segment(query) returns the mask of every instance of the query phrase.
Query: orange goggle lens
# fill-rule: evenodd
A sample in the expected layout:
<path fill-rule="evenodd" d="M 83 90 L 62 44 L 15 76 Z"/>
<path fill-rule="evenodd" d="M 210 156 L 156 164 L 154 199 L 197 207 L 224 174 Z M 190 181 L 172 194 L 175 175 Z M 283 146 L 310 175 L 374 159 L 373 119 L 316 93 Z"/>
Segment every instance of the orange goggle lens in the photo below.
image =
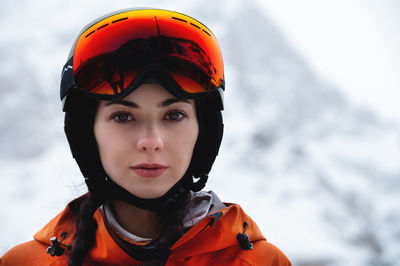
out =
<path fill-rule="evenodd" d="M 115 95 L 123 92 L 134 79 L 143 66 L 151 64 L 158 64 L 167 70 L 184 91 L 191 94 L 206 92 L 221 87 L 223 83 L 223 62 L 221 52 L 217 41 L 212 33 L 201 23 L 185 15 L 165 10 L 133 10 L 110 16 L 96 23 L 83 32 L 77 40 L 73 57 L 73 72 L 76 85 L 83 90 L 98 94 Z"/>

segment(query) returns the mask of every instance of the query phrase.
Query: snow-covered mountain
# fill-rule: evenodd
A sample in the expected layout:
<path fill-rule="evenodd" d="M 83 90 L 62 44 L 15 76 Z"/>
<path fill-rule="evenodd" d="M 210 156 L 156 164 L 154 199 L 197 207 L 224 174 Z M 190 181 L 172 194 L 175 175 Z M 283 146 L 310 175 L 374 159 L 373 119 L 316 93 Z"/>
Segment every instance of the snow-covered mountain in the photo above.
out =
<path fill-rule="evenodd" d="M 214 32 L 221 43 L 226 67 L 225 74 L 227 80 L 224 141 L 206 189 L 215 190 L 224 201 L 239 202 L 260 226 L 268 240 L 280 247 L 296 265 L 399 265 L 400 243 L 400 216 L 398 205 L 400 201 L 400 130 L 398 125 L 357 106 L 340 94 L 339 90 L 315 75 L 300 55 L 296 54 L 277 27 L 260 7 L 251 1 L 208 1 L 189 3 L 173 0 L 167 5 L 155 0 L 151 5 L 180 11 L 204 21 Z M 98 1 L 95 7 L 90 1 L 55 2 L 43 0 L 39 1 L 20 1 L 17 7 L 11 0 L 0 3 L 0 27 L 4 30 L 0 43 L 0 163 L 1 174 L 0 187 L 4 189 L 0 196 L 0 255 L 18 242 L 27 240 L 71 199 L 84 191 L 83 181 L 71 157 L 62 131 L 63 117 L 58 96 L 59 74 L 75 35 L 89 21 L 104 13 L 131 5 L 128 1 Z"/>
<path fill-rule="evenodd" d="M 340 94 L 338 90 L 315 77 L 305 62 L 288 47 L 283 37 L 257 6 L 248 4 L 240 6 L 227 22 L 224 34 L 225 57 L 235 76 L 227 83 L 233 92 L 226 101 L 232 100 L 235 104 L 227 105 L 227 138 L 223 150 L 230 160 L 223 160 L 218 175 L 227 175 L 237 182 L 220 182 L 233 199 L 244 192 L 243 201 L 270 234 L 269 228 L 273 228 L 272 236 L 284 241 L 284 249 L 294 256 L 297 263 L 307 263 L 350 265 L 395 265 L 400 249 L 398 236 L 400 222 L 398 212 L 400 173 L 398 162 L 400 155 L 399 128 L 365 110 L 358 108 Z M 252 191 L 256 195 L 247 201 L 248 191 Z"/>

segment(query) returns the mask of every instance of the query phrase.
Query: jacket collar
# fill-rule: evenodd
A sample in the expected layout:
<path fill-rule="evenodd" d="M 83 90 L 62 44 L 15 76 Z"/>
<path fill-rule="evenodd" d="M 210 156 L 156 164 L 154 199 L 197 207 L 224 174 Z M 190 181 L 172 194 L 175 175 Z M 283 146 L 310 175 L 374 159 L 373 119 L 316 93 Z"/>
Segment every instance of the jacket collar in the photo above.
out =
<path fill-rule="evenodd" d="M 238 246 L 237 234 L 242 233 L 244 229 L 242 224 L 246 221 L 248 225 L 246 232 L 251 242 L 265 239 L 256 225 L 247 214 L 246 215 L 239 205 L 233 204 L 225 204 L 227 207 L 211 213 L 201 220 L 179 239 L 171 248 L 171 257 L 182 258 L 209 252 L 217 251 L 232 246 Z M 92 262 L 111 264 L 128 264 L 133 262 L 133 258 L 123 251 L 114 241 L 106 228 L 103 217 L 100 210 L 96 210 L 94 217 L 98 224 L 98 228 L 96 232 L 96 245 L 90 252 L 87 259 Z M 76 218 L 71 209 L 69 204 L 63 211 L 48 223 L 45 227 L 35 234 L 34 239 L 46 245 L 51 245 L 50 238 L 55 236 L 59 239 L 62 233 L 66 232 L 67 236 L 63 242 L 66 245 L 71 245 L 75 231 L 75 224 Z"/>
<path fill-rule="evenodd" d="M 243 225 L 246 221 L 248 225 L 245 233 L 249 236 L 250 241 L 253 242 L 265 239 L 255 222 L 243 211 L 239 205 L 226 203 L 227 207 L 219 211 L 210 214 L 179 239 L 171 248 L 177 256 L 187 257 L 220 250 L 233 246 L 238 246 L 239 244 L 237 237 L 238 233 L 243 233 L 244 229 Z"/>

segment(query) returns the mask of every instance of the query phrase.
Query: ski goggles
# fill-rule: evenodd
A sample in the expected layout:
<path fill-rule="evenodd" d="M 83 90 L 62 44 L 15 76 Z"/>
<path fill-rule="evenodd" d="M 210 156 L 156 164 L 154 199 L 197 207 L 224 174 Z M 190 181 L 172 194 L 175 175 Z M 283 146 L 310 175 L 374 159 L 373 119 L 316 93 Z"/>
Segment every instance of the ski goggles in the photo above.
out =
<path fill-rule="evenodd" d="M 216 38 L 208 28 L 195 19 L 179 13 L 164 10 L 150 9 L 148 10 L 130 10 L 107 16 L 85 28 L 77 39 L 62 73 L 61 88 L 61 100 L 65 97 L 71 88 L 78 88 L 84 91 L 98 96 L 102 99 L 112 99 L 128 93 L 148 69 L 157 70 L 170 77 L 186 98 L 201 94 L 205 94 L 218 89 L 222 95 L 224 88 L 224 76 L 222 55 Z"/>

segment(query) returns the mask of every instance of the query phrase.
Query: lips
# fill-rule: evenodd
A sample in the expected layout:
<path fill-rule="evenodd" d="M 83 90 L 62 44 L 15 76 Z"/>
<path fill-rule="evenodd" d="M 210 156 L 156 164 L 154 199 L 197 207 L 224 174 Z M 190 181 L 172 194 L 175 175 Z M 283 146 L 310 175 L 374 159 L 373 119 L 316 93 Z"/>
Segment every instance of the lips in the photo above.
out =
<path fill-rule="evenodd" d="M 168 167 L 164 165 L 158 164 L 141 164 L 131 167 L 131 168 L 135 173 L 136 174 L 139 176 L 147 178 L 152 178 L 160 176 L 166 171 Z"/>

